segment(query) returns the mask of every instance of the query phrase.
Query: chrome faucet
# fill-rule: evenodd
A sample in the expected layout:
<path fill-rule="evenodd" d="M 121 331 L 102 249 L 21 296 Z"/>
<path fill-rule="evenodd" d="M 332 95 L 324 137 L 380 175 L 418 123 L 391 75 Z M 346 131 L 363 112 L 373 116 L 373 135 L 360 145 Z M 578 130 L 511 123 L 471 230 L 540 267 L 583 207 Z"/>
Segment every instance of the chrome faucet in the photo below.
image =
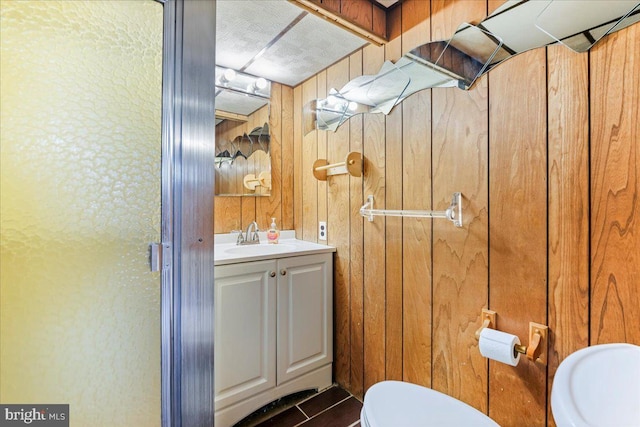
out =
<path fill-rule="evenodd" d="M 258 232 L 258 224 L 254 221 L 249 224 L 245 233 L 243 237 L 243 233 L 240 230 L 237 240 L 236 245 L 240 245 L 259 244 L 260 242 Z"/>

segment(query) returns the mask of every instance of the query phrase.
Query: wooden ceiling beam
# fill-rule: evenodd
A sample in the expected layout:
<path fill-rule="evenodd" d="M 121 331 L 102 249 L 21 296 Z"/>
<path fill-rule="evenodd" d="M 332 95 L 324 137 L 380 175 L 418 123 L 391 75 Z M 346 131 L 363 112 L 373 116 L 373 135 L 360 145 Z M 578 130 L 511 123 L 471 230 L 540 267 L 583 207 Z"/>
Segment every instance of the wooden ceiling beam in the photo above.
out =
<path fill-rule="evenodd" d="M 358 36 L 363 38 L 373 44 L 379 46 L 388 43 L 386 19 L 386 9 L 377 3 L 370 0 L 288 0 L 291 2 L 313 14 L 329 21 Z"/>

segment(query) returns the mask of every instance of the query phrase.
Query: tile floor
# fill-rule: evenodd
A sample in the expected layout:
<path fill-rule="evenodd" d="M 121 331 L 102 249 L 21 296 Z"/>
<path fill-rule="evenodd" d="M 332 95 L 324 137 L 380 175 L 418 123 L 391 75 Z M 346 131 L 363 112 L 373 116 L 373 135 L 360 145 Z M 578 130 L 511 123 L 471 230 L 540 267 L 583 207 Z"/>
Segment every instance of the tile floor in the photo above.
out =
<path fill-rule="evenodd" d="M 306 398 L 298 398 L 298 402 L 291 402 L 278 405 L 273 409 L 253 414 L 233 427 L 355 427 L 360 427 L 359 419 L 362 403 L 348 392 L 338 386 L 333 386 L 323 391 Z"/>

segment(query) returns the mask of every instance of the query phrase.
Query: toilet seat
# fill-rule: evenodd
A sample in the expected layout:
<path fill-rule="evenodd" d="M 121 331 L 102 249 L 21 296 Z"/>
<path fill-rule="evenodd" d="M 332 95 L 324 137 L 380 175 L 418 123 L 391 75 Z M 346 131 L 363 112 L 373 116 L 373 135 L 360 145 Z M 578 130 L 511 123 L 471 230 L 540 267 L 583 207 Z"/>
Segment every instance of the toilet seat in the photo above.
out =
<path fill-rule="evenodd" d="M 484 414 L 469 405 L 454 398 L 434 390 L 406 382 L 392 381 L 383 381 L 372 386 L 365 395 L 361 418 L 362 427 L 421 427 L 434 426 L 501 427 Z"/>

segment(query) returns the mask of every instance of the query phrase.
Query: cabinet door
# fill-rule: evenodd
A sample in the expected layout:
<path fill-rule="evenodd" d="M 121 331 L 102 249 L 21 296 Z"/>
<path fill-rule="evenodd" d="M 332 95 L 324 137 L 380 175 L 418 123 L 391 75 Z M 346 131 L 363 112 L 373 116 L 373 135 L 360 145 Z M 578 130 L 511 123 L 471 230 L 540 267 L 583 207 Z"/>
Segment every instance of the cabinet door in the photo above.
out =
<path fill-rule="evenodd" d="M 332 362 L 332 254 L 323 254 L 288 258 L 278 261 L 278 367 L 277 371 L 278 385 L 305 373 Z"/>
<path fill-rule="evenodd" d="M 275 366 L 276 360 L 276 261 L 265 261 L 215 267 L 215 276 L 215 406 L 218 410 L 264 390 L 275 387 L 276 383 Z"/>

